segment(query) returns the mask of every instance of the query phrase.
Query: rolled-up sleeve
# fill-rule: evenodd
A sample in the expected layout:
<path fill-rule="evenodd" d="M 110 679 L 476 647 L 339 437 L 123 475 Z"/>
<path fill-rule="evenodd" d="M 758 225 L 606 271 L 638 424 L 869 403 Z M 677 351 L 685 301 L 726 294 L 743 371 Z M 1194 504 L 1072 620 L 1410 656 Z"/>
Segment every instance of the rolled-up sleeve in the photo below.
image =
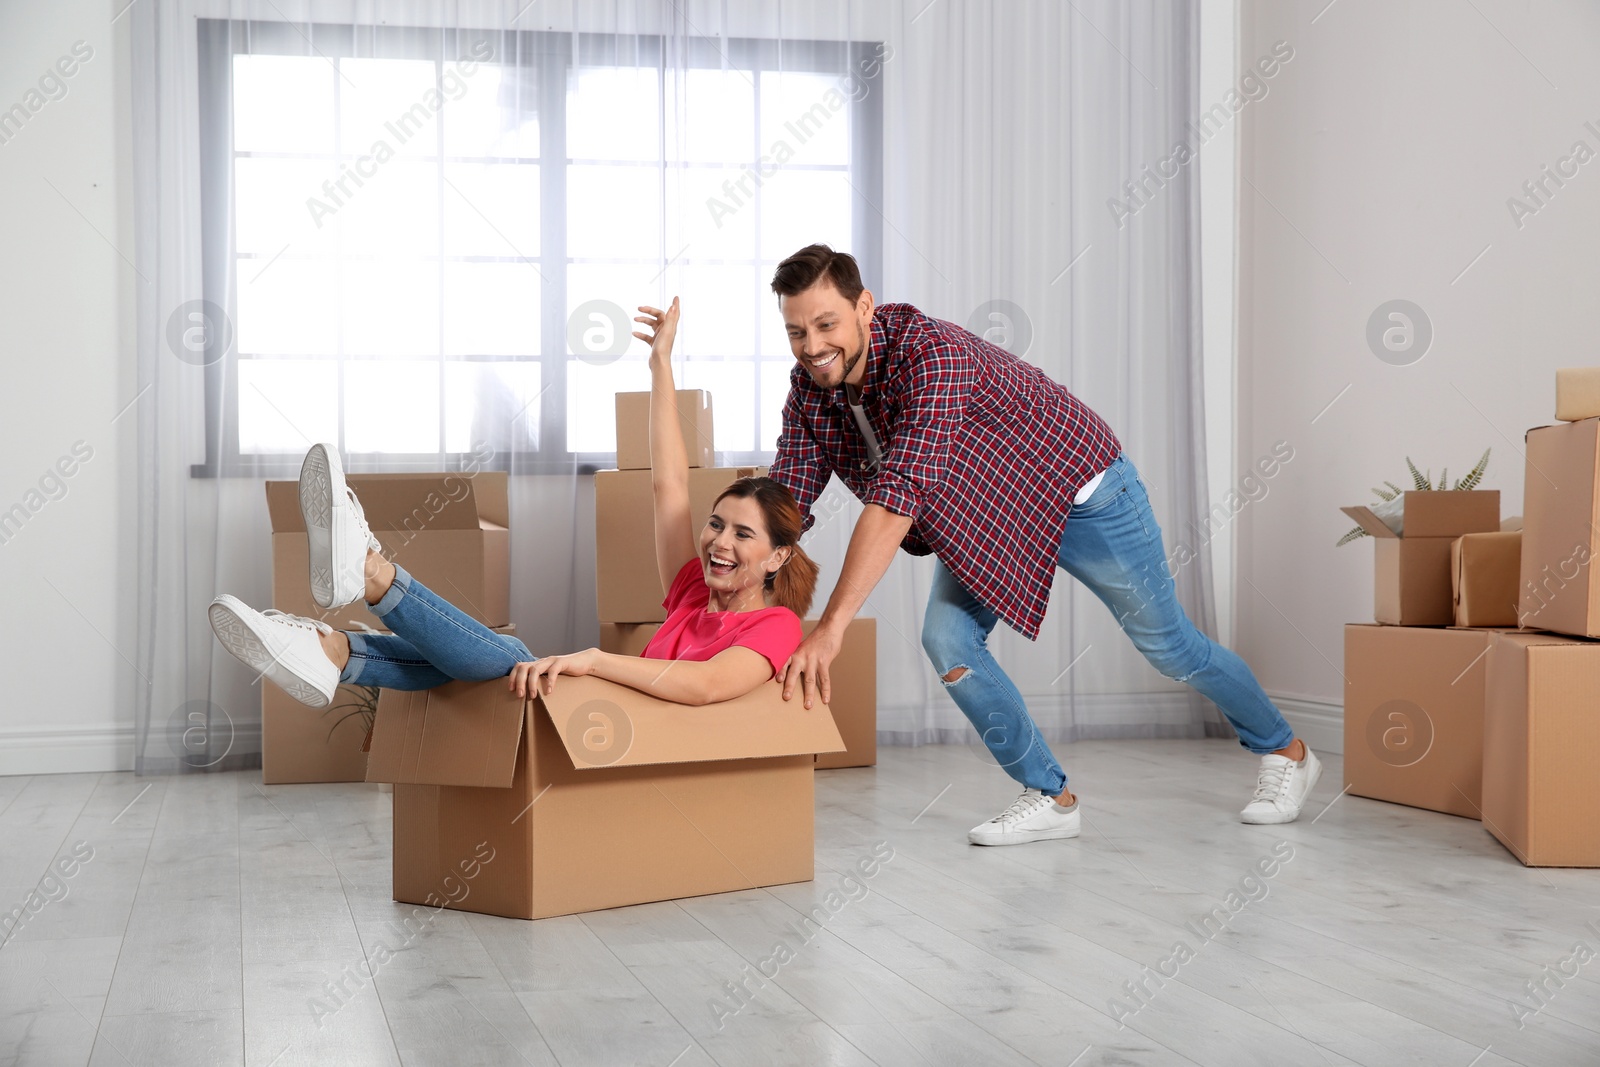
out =
<path fill-rule="evenodd" d="M 787 487 L 798 503 L 802 519 L 802 531 L 809 530 L 816 519 L 810 509 L 825 486 L 832 472 L 832 467 L 809 426 L 798 392 L 792 385 L 782 414 L 782 425 L 774 460 L 767 475 Z"/>
<path fill-rule="evenodd" d="M 925 333 L 903 340 L 904 364 L 890 375 L 887 387 L 898 396 L 900 409 L 892 429 L 892 438 L 879 470 L 862 497 L 863 504 L 876 504 L 898 515 L 917 519 L 927 493 L 944 482 L 949 473 L 951 442 L 966 416 L 976 374 L 973 356 L 961 347 Z"/>

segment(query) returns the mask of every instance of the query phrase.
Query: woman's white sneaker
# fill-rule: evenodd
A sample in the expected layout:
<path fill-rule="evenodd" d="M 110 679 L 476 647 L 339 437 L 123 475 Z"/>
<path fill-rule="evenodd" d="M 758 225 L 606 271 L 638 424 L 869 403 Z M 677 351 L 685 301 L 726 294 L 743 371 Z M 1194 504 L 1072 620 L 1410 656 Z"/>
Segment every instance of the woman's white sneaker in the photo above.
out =
<path fill-rule="evenodd" d="M 330 704 L 339 683 L 340 672 L 324 650 L 319 636 L 333 632 L 326 623 L 272 610 L 262 612 L 249 607 L 233 596 L 224 594 L 214 600 L 208 610 L 210 624 L 218 639 L 231 654 L 299 701 L 312 707 L 321 708 Z"/>
<path fill-rule="evenodd" d="M 1298 818 L 1306 798 L 1315 786 L 1321 773 L 1321 763 L 1306 745 L 1304 759 L 1297 762 L 1286 757 L 1270 753 L 1262 756 L 1255 793 L 1241 813 L 1241 821 L 1248 824 L 1277 824 L 1293 822 Z"/>
<path fill-rule="evenodd" d="M 969 842 L 979 845 L 1011 845 L 1043 840 L 1077 837 L 1080 833 L 1080 818 L 1077 800 L 1068 808 L 1062 808 L 1038 789 L 1027 789 L 1003 812 L 969 831 Z"/>
<path fill-rule="evenodd" d="M 365 563 L 368 549 L 380 550 L 379 544 L 371 533 L 358 500 L 346 484 L 338 450 L 334 445 L 318 443 L 309 450 L 303 463 L 299 481 L 299 499 L 308 537 L 310 582 L 314 601 L 326 609 L 338 608 L 362 598 L 365 590 Z"/>

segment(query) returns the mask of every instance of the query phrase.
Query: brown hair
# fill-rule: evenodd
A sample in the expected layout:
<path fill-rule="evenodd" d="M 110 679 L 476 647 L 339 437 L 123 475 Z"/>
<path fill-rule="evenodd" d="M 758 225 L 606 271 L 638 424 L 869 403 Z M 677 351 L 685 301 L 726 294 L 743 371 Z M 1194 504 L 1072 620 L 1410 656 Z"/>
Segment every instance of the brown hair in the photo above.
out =
<path fill-rule="evenodd" d="M 774 274 L 771 285 L 773 292 L 781 296 L 795 296 L 823 281 L 830 283 L 845 299 L 853 304 L 857 302 L 865 287 L 862 281 L 857 262 L 850 254 L 835 251 L 825 244 L 812 244 L 791 255 L 779 264 Z"/>
<path fill-rule="evenodd" d="M 789 489 L 781 483 L 766 477 L 746 477 L 733 482 L 719 496 L 713 507 L 727 496 L 754 499 L 761 509 L 769 536 L 775 548 L 789 547 L 792 553 L 775 573 L 767 576 L 765 588 L 772 592 L 774 601 L 804 619 L 811 606 L 820 569 L 798 544 L 802 523 L 800 509 Z"/>

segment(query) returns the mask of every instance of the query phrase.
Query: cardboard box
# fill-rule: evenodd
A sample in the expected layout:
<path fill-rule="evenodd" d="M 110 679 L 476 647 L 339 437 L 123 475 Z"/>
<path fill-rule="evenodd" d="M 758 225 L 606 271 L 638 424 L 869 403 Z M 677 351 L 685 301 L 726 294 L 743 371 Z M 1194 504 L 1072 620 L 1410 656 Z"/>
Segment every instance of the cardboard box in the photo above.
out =
<path fill-rule="evenodd" d="M 1451 542 L 1461 534 L 1496 531 L 1500 526 L 1499 490 L 1475 490 L 1467 491 L 1407 491 L 1404 495 L 1404 537 L 1397 536 L 1369 507 L 1347 507 L 1340 509 L 1375 538 L 1374 617 L 1380 623 L 1419 626 L 1449 626 L 1454 619 L 1450 566 Z"/>
<path fill-rule="evenodd" d="M 813 753 L 844 747 L 826 707 L 798 708 L 770 685 L 736 700 L 696 707 L 671 704 L 594 677 L 563 677 L 553 695 L 523 702 L 500 681 L 451 684 L 420 693 L 385 691 L 379 703 L 366 780 L 394 783 L 394 899 L 511 917 L 536 918 L 808 880 L 814 876 Z"/>
<path fill-rule="evenodd" d="M 831 698 L 830 710 L 845 746 L 843 751 L 818 754 L 816 765 L 817 769 L 827 769 L 871 766 L 876 763 L 876 619 L 857 617 L 847 626 L 840 654 L 830 668 Z M 657 623 L 616 624 L 604 622 L 601 626 L 599 646 L 603 651 L 638 656 L 659 627 Z M 810 634 L 819 620 L 810 619 L 803 621 L 804 633 Z"/>
<path fill-rule="evenodd" d="M 1502 633 L 1494 635 L 1488 657 L 1484 747 L 1482 816 L 1485 827 L 1527 866 L 1600 867 L 1600 791 L 1593 771 L 1593 756 L 1600 746 L 1600 644 L 1550 634 Z"/>
<path fill-rule="evenodd" d="M 346 476 L 361 503 L 367 521 L 387 557 L 404 568 L 425 585 L 491 628 L 509 623 L 509 514 L 506 472 L 374 474 Z M 358 629 L 357 622 L 377 628 L 378 620 L 359 602 L 329 611 L 318 606 L 312 598 L 309 583 L 308 544 L 295 481 L 267 481 L 266 490 L 273 545 L 273 608 L 324 621 L 338 629 Z"/>
<path fill-rule="evenodd" d="M 1570 422 L 1579 421 L 1600 415 L 1600 367 L 1562 368 L 1556 371 L 1556 420 Z"/>
<path fill-rule="evenodd" d="M 1514 530 L 1463 535 L 1452 542 L 1451 557 L 1451 578 L 1455 625 L 1463 627 L 1517 627 L 1522 532 Z"/>
<path fill-rule="evenodd" d="M 1475 819 L 1479 818 L 1482 799 L 1486 652 L 1494 631 L 1352 624 L 1345 627 L 1345 779 L 1352 794 Z"/>
<path fill-rule="evenodd" d="M 1526 436 L 1526 466 L 1519 613 L 1522 626 L 1582 636 L 1600 636 L 1600 573 L 1589 563 L 1595 553 L 1600 502 L 1595 486 L 1600 475 L 1600 418 L 1531 429 Z"/>
<path fill-rule="evenodd" d="M 600 622 L 664 622 L 665 613 L 661 605 L 665 595 L 657 570 L 654 548 L 653 496 L 651 472 L 647 470 L 608 470 L 595 472 L 597 607 Z M 733 468 L 692 468 L 689 473 L 691 515 L 696 536 L 711 514 L 713 504 L 727 486 L 740 478 L 766 474 L 764 466 Z"/>
<path fill-rule="evenodd" d="M 649 470 L 651 466 L 650 431 L 650 392 L 620 392 L 615 394 L 615 405 L 617 436 L 617 468 L 623 470 Z M 691 468 L 709 468 L 715 466 L 712 393 L 702 390 L 677 390 L 676 399 L 682 433 Z"/>
<path fill-rule="evenodd" d="M 369 738 L 380 693 L 376 687 L 340 684 L 330 708 L 318 709 L 302 704 L 271 683 L 262 682 L 262 779 L 264 784 L 285 784 L 365 781 Z M 515 633 L 515 625 L 494 628 L 496 633 Z"/>

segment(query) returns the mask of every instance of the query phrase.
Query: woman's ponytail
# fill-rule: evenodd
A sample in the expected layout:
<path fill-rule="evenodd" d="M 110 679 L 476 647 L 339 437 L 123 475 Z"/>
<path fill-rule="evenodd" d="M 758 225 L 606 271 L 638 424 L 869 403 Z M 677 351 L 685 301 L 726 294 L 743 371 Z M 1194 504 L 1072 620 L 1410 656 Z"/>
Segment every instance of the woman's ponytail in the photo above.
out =
<path fill-rule="evenodd" d="M 788 608 L 801 619 L 805 618 L 811 606 L 818 580 L 819 568 L 799 544 L 789 545 L 791 554 L 778 571 L 769 578 L 768 585 L 778 605 Z"/>

